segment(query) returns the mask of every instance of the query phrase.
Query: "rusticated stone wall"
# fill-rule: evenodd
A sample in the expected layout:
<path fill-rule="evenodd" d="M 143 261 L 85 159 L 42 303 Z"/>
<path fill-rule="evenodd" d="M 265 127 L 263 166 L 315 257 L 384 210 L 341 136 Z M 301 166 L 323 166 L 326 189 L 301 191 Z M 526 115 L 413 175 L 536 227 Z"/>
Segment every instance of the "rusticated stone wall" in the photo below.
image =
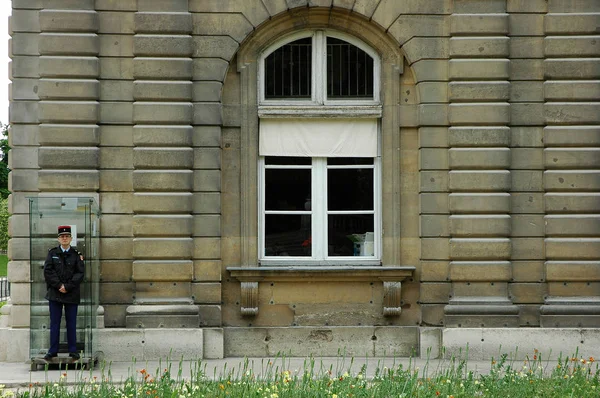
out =
<path fill-rule="evenodd" d="M 97 197 L 101 208 L 101 298 L 107 327 L 134 328 L 221 326 L 378 325 L 473 327 L 600 327 L 600 58 L 600 1 L 588 0 L 13 0 L 11 55 L 10 210 L 9 279 L 14 283 L 9 326 L 16 328 L 29 326 L 27 196 L 49 194 Z M 389 58 L 381 76 L 385 94 L 382 140 L 390 151 L 383 159 L 385 229 L 383 266 L 416 266 L 413 278 L 403 282 L 401 317 L 384 319 L 379 312 L 384 290 L 382 283 L 335 281 L 304 290 L 302 282 L 258 285 L 259 319 L 240 316 L 241 287 L 225 267 L 256 265 L 255 186 L 247 168 L 254 166 L 258 119 L 256 111 L 256 52 L 276 39 L 267 33 L 276 27 L 284 34 L 297 29 L 332 28 L 356 35 Z M 330 318 L 340 308 L 349 316 Z"/>

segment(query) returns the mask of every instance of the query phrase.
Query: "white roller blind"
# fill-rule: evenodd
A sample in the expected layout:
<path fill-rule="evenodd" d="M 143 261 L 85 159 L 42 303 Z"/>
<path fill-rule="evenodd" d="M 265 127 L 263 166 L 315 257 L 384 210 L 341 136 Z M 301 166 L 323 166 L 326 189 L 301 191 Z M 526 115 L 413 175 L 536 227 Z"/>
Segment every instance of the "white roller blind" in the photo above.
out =
<path fill-rule="evenodd" d="M 259 154 L 263 156 L 290 156 L 313 157 L 377 157 L 377 119 L 335 119 L 262 119 L 260 123 Z"/>

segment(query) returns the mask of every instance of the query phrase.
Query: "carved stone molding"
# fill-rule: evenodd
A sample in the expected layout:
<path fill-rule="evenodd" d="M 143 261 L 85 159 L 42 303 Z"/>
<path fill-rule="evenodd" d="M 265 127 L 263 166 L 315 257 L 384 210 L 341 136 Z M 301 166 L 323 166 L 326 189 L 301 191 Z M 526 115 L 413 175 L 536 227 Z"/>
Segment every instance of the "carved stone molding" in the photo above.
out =
<path fill-rule="evenodd" d="M 384 282 L 383 285 L 384 294 L 383 301 L 383 315 L 389 317 L 396 316 L 400 316 L 401 312 L 401 282 Z"/>
<path fill-rule="evenodd" d="M 241 282 L 241 316 L 256 316 L 258 313 L 258 282 Z"/>

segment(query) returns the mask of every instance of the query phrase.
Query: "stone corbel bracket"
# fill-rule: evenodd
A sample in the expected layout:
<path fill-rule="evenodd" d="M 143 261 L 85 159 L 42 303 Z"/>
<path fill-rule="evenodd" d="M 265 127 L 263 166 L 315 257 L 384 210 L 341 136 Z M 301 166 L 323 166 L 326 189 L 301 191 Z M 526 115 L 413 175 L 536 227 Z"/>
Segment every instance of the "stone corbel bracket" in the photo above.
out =
<path fill-rule="evenodd" d="M 258 293 L 259 282 L 295 282 L 300 283 L 308 281 L 331 282 L 358 281 L 369 282 L 383 282 L 384 292 L 383 303 L 383 315 L 391 317 L 401 315 L 401 283 L 407 278 L 412 278 L 416 267 L 409 266 L 397 267 L 387 266 L 271 266 L 267 267 L 227 267 L 231 277 L 241 282 L 241 315 L 246 316 L 256 316 L 259 310 Z"/>

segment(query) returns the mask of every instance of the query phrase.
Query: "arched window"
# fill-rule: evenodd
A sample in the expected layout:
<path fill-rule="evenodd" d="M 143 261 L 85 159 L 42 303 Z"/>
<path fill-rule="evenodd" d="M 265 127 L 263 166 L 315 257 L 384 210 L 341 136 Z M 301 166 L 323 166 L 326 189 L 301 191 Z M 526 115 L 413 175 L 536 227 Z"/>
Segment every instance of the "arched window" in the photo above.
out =
<path fill-rule="evenodd" d="M 259 61 L 258 92 L 259 114 L 259 259 L 262 264 L 379 264 L 381 260 L 381 169 L 379 137 L 381 110 L 379 90 L 380 61 L 378 55 L 361 41 L 338 33 L 321 30 L 301 33 L 285 38 L 264 51 Z"/>

